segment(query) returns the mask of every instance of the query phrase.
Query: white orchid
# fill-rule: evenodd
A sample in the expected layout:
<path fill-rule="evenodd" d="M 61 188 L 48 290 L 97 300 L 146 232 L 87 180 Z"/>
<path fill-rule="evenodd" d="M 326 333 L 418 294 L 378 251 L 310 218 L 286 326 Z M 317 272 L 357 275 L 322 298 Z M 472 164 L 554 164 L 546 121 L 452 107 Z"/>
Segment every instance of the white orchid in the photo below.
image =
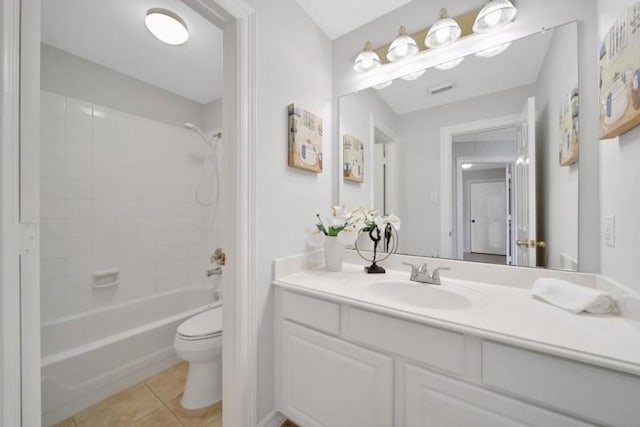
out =
<path fill-rule="evenodd" d="M 319 221 L 308 237 L 308 243 L 312 246 L 319 246 L 323 244 L 326 236 L 337 237 L 340 242 L 346 245 L 354 243 L 360 230 L 366 225 L 366 218 L 363 209 L 359 208 L 349 212 L 344 209 L 344 207 L 334 206 L 331 209 L 331 215 L 323 221 L 318 213 L 316 216 Z"/>

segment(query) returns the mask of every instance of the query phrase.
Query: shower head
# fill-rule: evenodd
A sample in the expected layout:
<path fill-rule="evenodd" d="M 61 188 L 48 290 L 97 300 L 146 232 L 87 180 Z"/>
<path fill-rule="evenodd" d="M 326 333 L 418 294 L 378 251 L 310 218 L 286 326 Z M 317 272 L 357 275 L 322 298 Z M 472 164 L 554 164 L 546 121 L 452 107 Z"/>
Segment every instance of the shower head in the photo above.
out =
<path fill-rule="evenodd" d="M 199 127 L 192 123 L 188 122 L 187 122 L 182 125 L 186 128 L 194 131 L 198 133 L 206 143 L 212 143 L 214 138 L 221 139 L 222 135 L 221 131 L 211 135 L 209 135 L 205 134 Z"/>

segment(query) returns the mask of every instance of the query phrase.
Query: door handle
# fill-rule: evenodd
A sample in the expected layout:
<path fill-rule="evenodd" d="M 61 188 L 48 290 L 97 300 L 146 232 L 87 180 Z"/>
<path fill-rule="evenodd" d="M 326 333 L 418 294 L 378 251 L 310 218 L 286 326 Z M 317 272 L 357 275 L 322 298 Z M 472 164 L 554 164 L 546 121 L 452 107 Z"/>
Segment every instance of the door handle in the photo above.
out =
<path fill-rule="evenodd" d="M 515 243 L 520 247 L 537 248 L 546 248 L 546 242 L 544 241 L 528 240 L 519 240 Z"/>

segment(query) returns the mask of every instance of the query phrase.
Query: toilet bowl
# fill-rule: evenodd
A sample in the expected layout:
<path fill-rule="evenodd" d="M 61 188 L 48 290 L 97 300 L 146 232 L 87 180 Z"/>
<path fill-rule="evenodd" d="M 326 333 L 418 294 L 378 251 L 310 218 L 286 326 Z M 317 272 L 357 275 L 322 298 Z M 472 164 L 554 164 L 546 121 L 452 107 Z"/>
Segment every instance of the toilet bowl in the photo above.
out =
<path fill-rule="evenodd" d="M 222 396 L 222 377 L 221 366 L 222 344 L 222 319 L 223 309 L 221 305 L 200 313 L 184 321 L 177 329 L 174 341 L 174 347 L 178 355 L 190 364 L 181 404 L 185 409 L 195 409 L 208 406 L 221 400 Z"/>

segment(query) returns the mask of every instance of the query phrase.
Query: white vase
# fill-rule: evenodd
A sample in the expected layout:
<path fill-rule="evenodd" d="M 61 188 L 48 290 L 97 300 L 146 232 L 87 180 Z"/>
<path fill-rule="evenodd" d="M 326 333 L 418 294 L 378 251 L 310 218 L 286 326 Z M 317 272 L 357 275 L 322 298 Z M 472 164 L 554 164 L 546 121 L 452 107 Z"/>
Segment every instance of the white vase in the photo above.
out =
<path fill-rule="evenodd" d="M 324 249 L 325 269 L 328 271 L 337 272 L 342 271 L 344 248 L 343 244 L 334 236 L 326 236 L 324 243 Z"/>

